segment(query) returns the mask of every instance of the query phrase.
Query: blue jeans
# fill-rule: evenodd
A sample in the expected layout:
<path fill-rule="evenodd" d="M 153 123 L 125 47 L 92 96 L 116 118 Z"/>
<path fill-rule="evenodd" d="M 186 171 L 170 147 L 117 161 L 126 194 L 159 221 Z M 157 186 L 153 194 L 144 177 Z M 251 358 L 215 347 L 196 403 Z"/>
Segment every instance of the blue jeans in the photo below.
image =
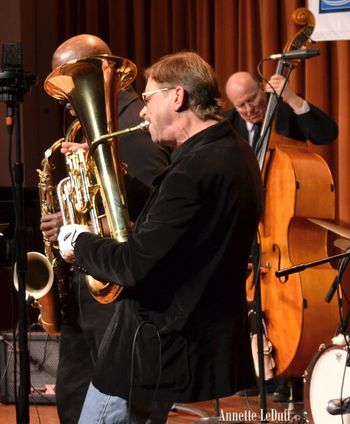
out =
<path fill-rule="evenodd" d="M 132 402 L 130 410 L 131 412 L 131 417 L 129 422 L 129 403 L 125 400 L 116 396 L 107 395 L 102 393 L 90 383 L 78 424 L 130 424 L 162 424 L 166 424 L 168 413 L 173 404 L 172 402 L 165 402 L 155 401 L 152 408 L 152 402 Z"/>

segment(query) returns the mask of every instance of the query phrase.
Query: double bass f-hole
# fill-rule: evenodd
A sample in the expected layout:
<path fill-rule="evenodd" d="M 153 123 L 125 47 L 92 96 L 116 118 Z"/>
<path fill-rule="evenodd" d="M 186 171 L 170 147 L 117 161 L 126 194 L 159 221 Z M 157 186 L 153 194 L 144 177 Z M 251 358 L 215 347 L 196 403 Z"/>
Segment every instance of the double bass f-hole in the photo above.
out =
<path fill-rule="evenodd" d="M 279 271 L 281 268 L 281 250 L 279 246 L 279 245 L 274 243 L 272 246 L 272 251 L 275 252 L 277 251 L 278 255 L 278 263 L 277 270 Z M 284 276 L 286 277 L 279 277 L 279 281 L 281 284 L 285 284 L 288 280 L 288 276 Z"/>

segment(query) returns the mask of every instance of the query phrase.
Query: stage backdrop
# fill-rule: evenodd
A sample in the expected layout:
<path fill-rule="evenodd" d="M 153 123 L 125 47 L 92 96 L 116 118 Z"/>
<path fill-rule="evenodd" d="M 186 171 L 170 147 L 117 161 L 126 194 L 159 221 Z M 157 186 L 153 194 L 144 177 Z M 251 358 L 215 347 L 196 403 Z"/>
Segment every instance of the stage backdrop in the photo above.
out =
<path fill-rule="evenodd" d="M 230 74 L 238 70 L 246 70 L 256 73 L 258 63 L 270 54 L 281 52 L 288 41 L 301 29 L 292 22 L 291 15 L 296 8 L 308 6 L 306 0 L 105 0 L 27 0 L 21 2 L 22 39 L 27 67 L 39 77 L 39 83 L 26 102 L 24 121 L 25 127 L 26 183 L 33 186 L 36 182 L 35 166 L 39 165 L 43 151 L 61 134 L 60 113 L 55 101 L 47 97 L 42 88 L 44 79 L 50 71 L 51 54 L 56 46 L 69 37 L 81 33 L 91 33 L 102 37 L 111 47 L 114 53 L 131 59 L 138 65 L 139 73 L 135 85 L 140 93 L 144 86 L 142 70 L 164 54 L 186 49 L 196 51 L 212 64 L 218 75 L 222 88 Z M 328 147 L 311 147 L 312 150 L 324 156 L 328 162 L 334 176 L 337 195 L 337 219 L 339 223 L 350 226 L 350 191 L 348 187 L 350 179 L 350 144 L 348 140 L 350 133 L 350 98 L 349 94 L 350 72 L 350 41 L 315 42 L 311 47 L 321 49 L 321 56 L 303 62 L 292 72 L 291 83 L 299 93 L 333 116 L 338 123 L 340 132 L 338 141 Z M 264 77 L 268 78 L 275 70 L 276 62 L 266 62 L 263 68 Z"/>

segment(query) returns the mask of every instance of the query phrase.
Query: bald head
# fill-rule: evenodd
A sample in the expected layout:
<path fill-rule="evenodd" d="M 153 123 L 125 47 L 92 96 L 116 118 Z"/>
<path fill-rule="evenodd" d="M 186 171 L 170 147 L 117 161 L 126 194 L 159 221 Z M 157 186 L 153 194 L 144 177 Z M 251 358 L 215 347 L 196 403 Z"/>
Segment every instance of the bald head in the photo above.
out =
<path fill-rule="evenodd" d="M 225 88 L 227 97 L 244 120 L 254 123 L 259 123 L 263 120 L 267 104 L 266 95 L 257 79 L 251 74 L 247 72 L 238 72 L 231 75 L 227 81 Z"/>
<path fill-rule="evenodd" d="M 237 72 L 232 74 L 227 81 L 225 89 L 227 96 L 233 104 L 233 102 L 230 98 L 235 99 L 236 97 L 246 93 L 247 92 L 253 90 L 257 90 L 261 87 L 259 83 L 249 72 Z"/>
<path fill-rule="evenodd" d="M 85 57 L 93 56 L 102 54 L 106 54 L 110 55 L 111 51 L 109 47 L 103 40 L 96 36 L 88 34 L 80 34 L 69 39 L 62 43 L 55 51 L 52 58 L 52 69 L 55 69 L 71 60 L 84 58 Z"/>

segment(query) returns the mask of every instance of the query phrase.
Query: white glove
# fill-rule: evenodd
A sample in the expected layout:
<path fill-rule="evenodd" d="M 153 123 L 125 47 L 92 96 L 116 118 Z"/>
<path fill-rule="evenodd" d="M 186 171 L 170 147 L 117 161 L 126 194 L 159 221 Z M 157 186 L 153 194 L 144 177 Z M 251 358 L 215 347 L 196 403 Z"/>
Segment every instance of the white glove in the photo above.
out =
<path fill-rule="evenodd" d="M 68 224 L 70 225 L 65 225 L 61 227 L 58 239 L 60 253 L 62 257 L 66 262 L 71 263 L 75 261 L 74 249 L 76 240 L 79 235 L 84 232 L 90 232 L 88 226 L 75 224 Z"/>

